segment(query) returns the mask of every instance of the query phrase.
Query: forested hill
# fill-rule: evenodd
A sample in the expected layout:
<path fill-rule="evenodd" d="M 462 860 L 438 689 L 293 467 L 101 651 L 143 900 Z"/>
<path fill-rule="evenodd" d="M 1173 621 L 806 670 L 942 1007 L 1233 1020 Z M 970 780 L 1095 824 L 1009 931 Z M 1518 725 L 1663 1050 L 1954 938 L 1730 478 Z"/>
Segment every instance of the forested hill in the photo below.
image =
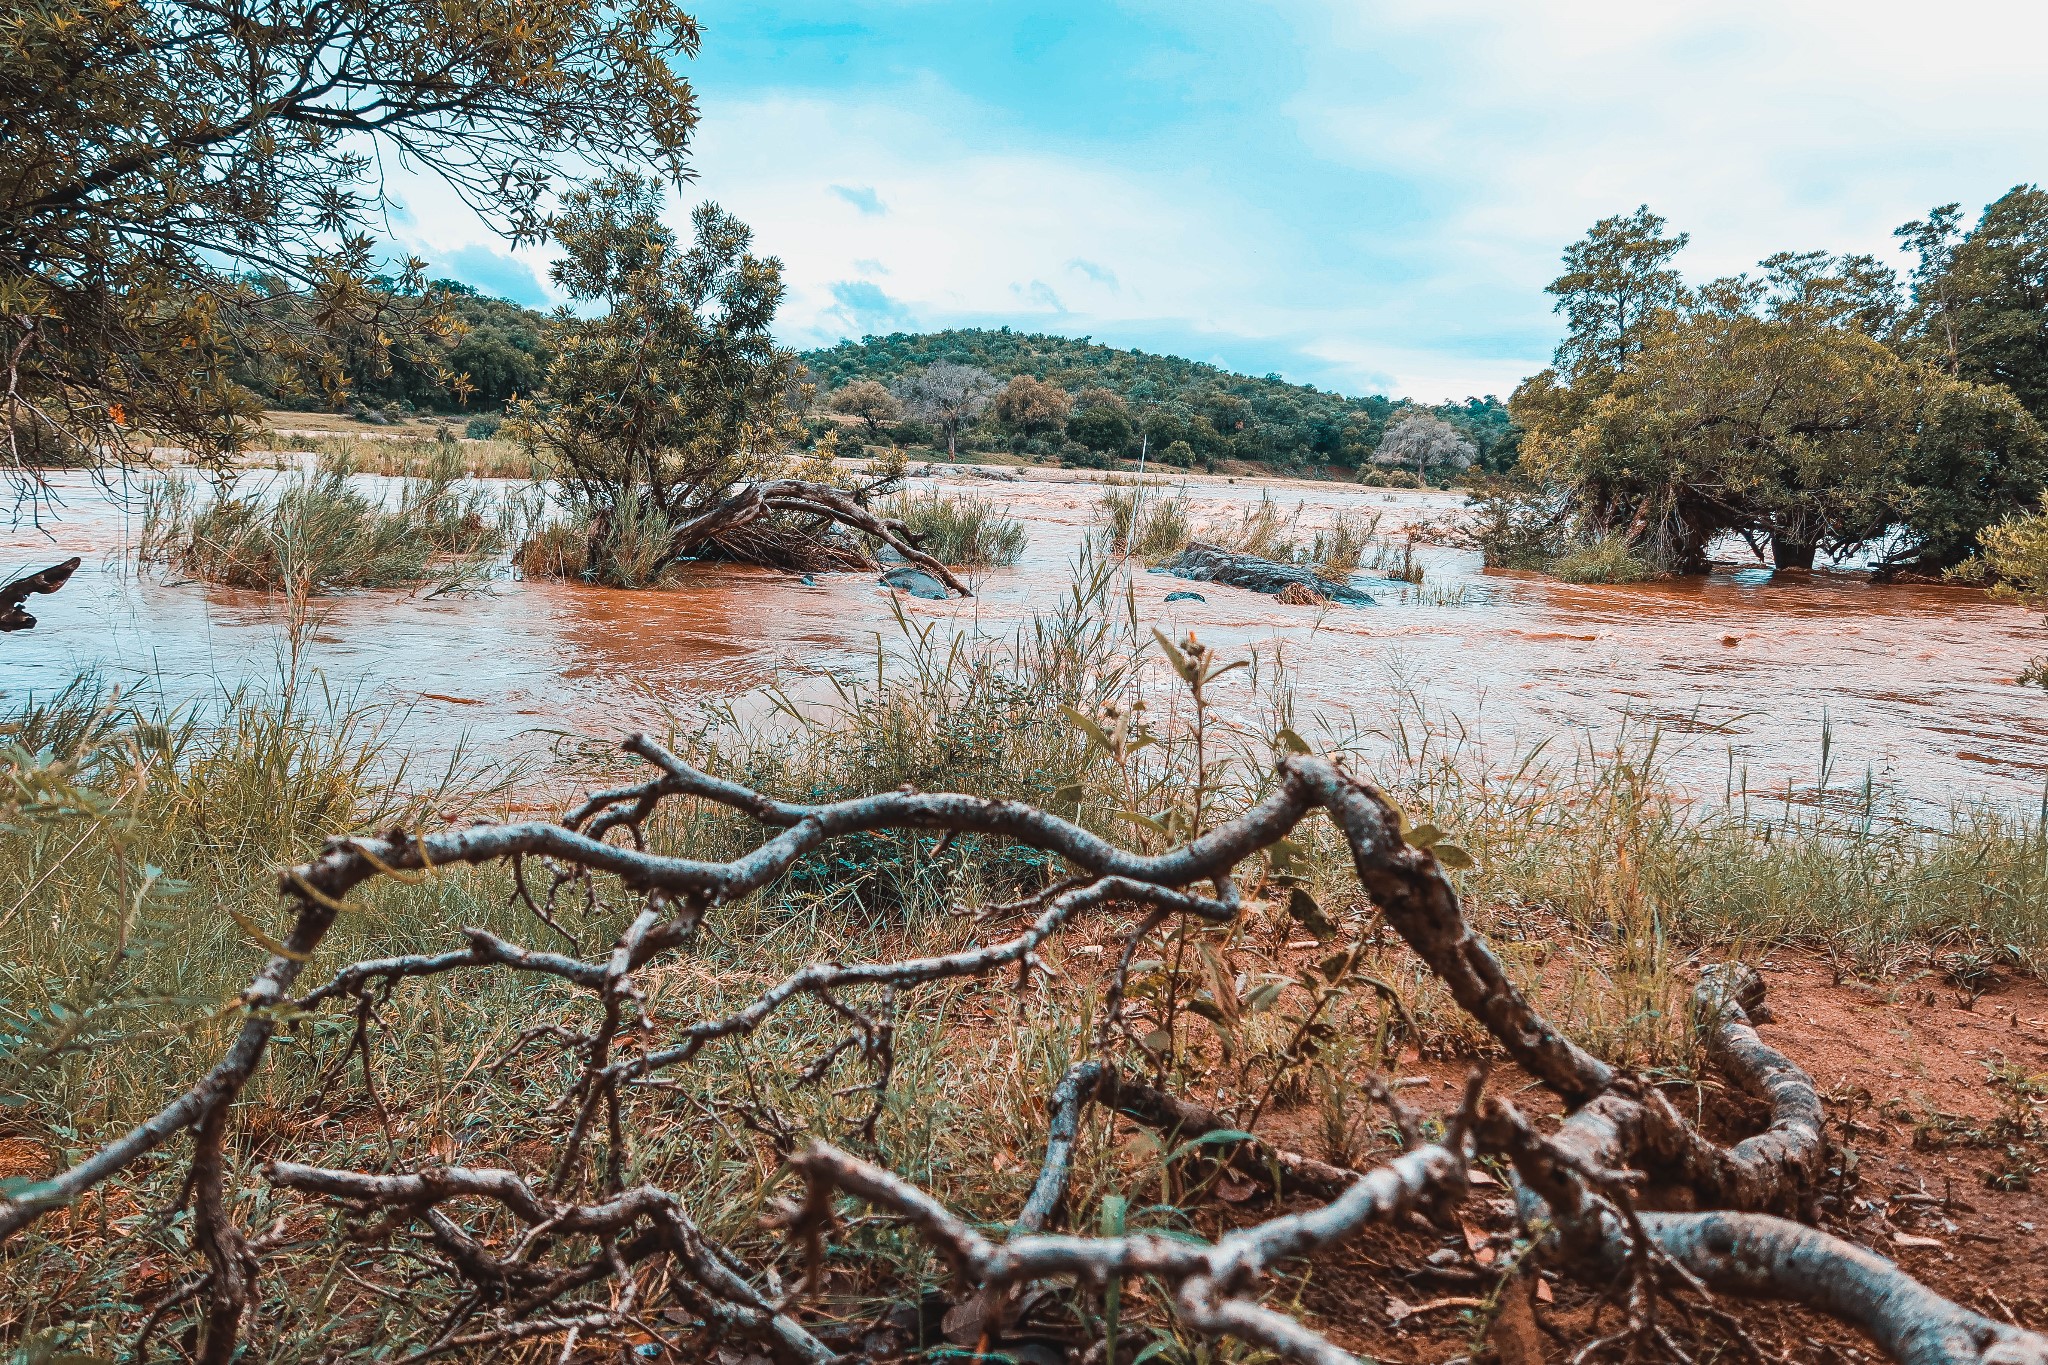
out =
<path fill-rule="evenodd" d="M 873 336 L 802 354 L 801 359 L 823 389 L 837 388 L 857 379 L 898 380 L 937 361 L 977 366 L 1003 380 L 1026 374 L 1076 393 L 1092 388 L 1108 389 L 1135 407 L 1162 406 L 1175 409 L 1207 430 L 1226 435 L 1237 457 L 1286 464 L 1321 462 L 1353 465 L 1378 445 L 1391 416 L 1412 404 L 1382 396 L 1351 397 L 1285 381 L 1274 375 L 1252 377 L 1188 359 L 1108 346 L 1087 339 L 1021 332 L 1003 328 Z M 1467 430 L 1478 444 L 1482 465 L 1513 459 L 1505 404 L 1490 396 L 1430 409 Z"/>

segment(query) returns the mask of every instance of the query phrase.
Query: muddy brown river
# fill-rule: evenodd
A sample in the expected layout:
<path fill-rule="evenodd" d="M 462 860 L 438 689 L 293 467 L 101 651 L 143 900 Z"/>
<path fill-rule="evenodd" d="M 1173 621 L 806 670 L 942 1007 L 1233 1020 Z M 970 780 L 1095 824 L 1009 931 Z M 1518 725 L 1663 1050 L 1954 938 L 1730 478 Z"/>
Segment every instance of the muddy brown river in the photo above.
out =
<path fill-rule="evenodd" d="M 2040 614 L 1961 588 L 1877 585 L 1855 571 L 1779 577 L 1759 566 L 1652 585 L 1590 587 L 1482 570 L 1474 553 L 1424 546 L 1421 587 L 1359 577 L 1380 604 L 1369 608 L 1295 608 L 1247 591 L 1133 572 L 1140 613 L 1170 632 L 1288 661 L 1300 715 L 1370 732 L 1427 716 L 1442 733 L 1507 759 L 1535 744 L 1610 747 L 1621 733 L 1659 733 L 1670 772 L 1705 795 L 1812 789 L 1828 734 L 1833 788 L 1860 787 L 1865 775 L 1917 805 L 1984 799 L 2037 803 L 2048 780 L 2048 692 L 2016 684 L 2015 673 L 2048 645 Z M 889 591 L 866 574 L 826 575 L 810 587 L 785 574 L 696 565 L 674 589 L 638 593 L 504 578 L 479 595 L 429 600 L 392 591 L 325 599 L 306 659 L 335 691 L 394 707 L 390 724 L 405 741 L 440 749 L 461 738 L 484 752 L 539 752 L 550 735 L 608 736 L 777 684 L 803 695 L 826 672 L 873 674 L 877 644 L 898 638 Z M 168 579 L 133 567 L 134 516 L 79 475 L 60 477 L 64 506 L 45 531 L 19 525 L 0 535 L 0 559 L 23 568 L 82 553 L 86 564 L 62 594 L 32 601 L 39 628 L 0 640 L 0 699 L 54 692 L 82 670 L 189 705 L 281 677 L 286 637 L 278 599 Z M 896 598 L 910 620 L 1003 634 L 1063 594 L 1101 489 L 1037 471 L 1021 481 L 947 480 L 1005 503 L 1031 534 L 1019 566 L 979 574 L 975 599 L 943 603 Z M 1339 506 L 1380 512 L 1384 531 L 1455 508 L 1460 497 L 1278 482 L 1262 490 L 1285 508 L 1303 501 L 1305 525 Z M 1258 486 L 1197 479 L 1188 487 L 1199 518 L 1262 496 Z M 1164 602 L 1174 590 L 1198 590 L 1206 602 Z"/>

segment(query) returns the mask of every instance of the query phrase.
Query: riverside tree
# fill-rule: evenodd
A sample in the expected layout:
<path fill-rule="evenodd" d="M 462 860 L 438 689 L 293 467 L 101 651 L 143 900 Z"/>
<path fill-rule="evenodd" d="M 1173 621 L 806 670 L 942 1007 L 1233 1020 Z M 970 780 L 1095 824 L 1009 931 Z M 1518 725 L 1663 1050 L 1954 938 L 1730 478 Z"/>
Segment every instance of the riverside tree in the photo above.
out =
<path fill-rule="evenodd" d="M 309 329 L 294 344 L 317 350 L 320 333 L 347 325 L 382 343 L 407 327 L 436 325 L 418 262 L 400 267 L 396 290 L 376 288 L 372 229 L 382 202 L 382 167 L 399 161 L 435 175 L 514 242 L 540 237 L 560 167 L 649 166 L 680 183 L 697 109 L 676 63 L 698 51 L 697 23 L 669 0 L 536 0 L 535 4 L 449 6 L 429 0 L 365 0 L 338 6 L 311 0 L 67 0 L 54 5 L 14 7 L 0 23 L 0 147 L 0 342 L 9 448 L 15 462 L 117 452 L 125 442 L 182 444 L 204 457 L 231 454 L 255 413 L 253 399 L 227 372 L 250 347 L 268 344 L 276 291 L 296 293 Z"/>
<path fill-rule="evenodd" d="M 1072 398 L 1065 390 L 1030 375 L 1016 375 L 1008 382 L 994 400 L 994 413 L 997 421 L 1012 434 L 1014 448 L 1022 442 L 1061 431 L 1072 409 Z"/>
<path fill-rule="evenodd" d="M 1904 247 L 1919 258 L 1913 273 L 1913 302 L 1903 321 L 1903 348 L 1910 354 L 1930 360 L 1955 378 L 2008 387 L 2037 420 L 2048 420 L 2048 191 L 2022 184 L 1986 207 L 1975 229 L 1964 231 L 1959 204 L 1947 204 L 1896 231 Z"/>
<path fill-rule="evenodd" d="M 868 441 L 879 441 L 882 423 L 897 421 L 903 414 L 903 404 L 886 386 L 872 379 L 860 379 L 847 384 L 832 393 L 828 401 L 831 411 L 857 418 L 862 424 Z"/>
<path fill-rule="evenodd" d="M 1371 457 L 1373 463 L 1390 468 L 1413 468 L 1419 477 L 1425 477 L 1432 468 L 1458 474 L 1471 467 L 1478 452 L 1477 444 L 1457 427 L 1427 412 L 1414 411 L 1404 416 L 1391 426 Z"/>
<path fill-rule="evenodd" d="M 614 586 L 646 586 L 678 559 L 705 553 L 791 568 L 846 567 L 867 563 L 864 552 L 824 533 L 832 522 L 851 525 L 888 542 L 956 588 L 950 575 L 903 540 L 903 529 L 867 514 L 858 496 L 822 483 L 783 478 L 808 395 L 796 357 L 773 340 L 771 325 L 784 293 L 779 259 L 753 255 L 751 229 L 712 202 L 692 212 L 693 239 L 686 247 L 661 219 L 663 195 L 656 181 L 619 172 L 568 194 L 553 224 L 562 254 L 551 273 L 569 297 L 604 310 L 588 320 L 563 313 L 543 393 L 512 406 L 512 429 L 546 464 L 580 515 L 584 544 L 562 567 Z"/>
<path fill-rule="evenodd" d="M 1954 377 L 1939 365 L 1913 356 L 1894 273 L 1870 257 L 1785 252 L 1763 261 L 1760 273 L 1723 279 L 1687 291 L 1665 267 L 1682 238 L 1665 237 L 1663 220 L 1641 209 L 1630 219 L 1607 219 L 1565 254 L 1568 272 L 1551 285 L 1569 325 L 1555 364 L 1522 384 L 1512 402 L 1527 472 L 1564 493 L 1588 535 L 1618 534 L 1672 570 L 1700 571 L 1716 535 L 1735 532 L 1784 568 L 1811 568 L 1817 556 L 1885 541 L 1888 566 L 1938 570 L 1967 557 L 1981 529 L 2037 502 L 2048 470 L 2042 430 L 2007 390 Z"/>

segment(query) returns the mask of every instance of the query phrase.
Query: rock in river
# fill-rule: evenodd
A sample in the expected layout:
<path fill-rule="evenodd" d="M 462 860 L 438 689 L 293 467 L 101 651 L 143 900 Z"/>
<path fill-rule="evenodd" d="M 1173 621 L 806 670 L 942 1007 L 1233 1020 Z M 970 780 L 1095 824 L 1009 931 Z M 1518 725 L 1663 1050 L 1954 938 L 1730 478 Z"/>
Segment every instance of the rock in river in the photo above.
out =
<path fill-rule="evenodd" d="M 1164 601 L 1170 603 L 1180 601 L 1192 601 L 1205 604 L 1207 599 L 1198 593 L 1184 590 L 1171 592 L 1166 595 Z"/>
<path fill-rule="evenodd" d="M 945 600 L 949 594 L 944 584 L 923 570 L 907 564 L 899 564 L 882 574 L 879 581 L 885 585 L 905 591 L 917 598 L 936 600 Z"/>
<path fill-rule="evenodd" d="M 1275 596 L 1293 585 L 1331 601 L 1354 606 L 1374 606 L 1374 598 L 1341 583 L 1320 577 L 1307 568 L 1234 553 L 1197 540 L 1189 544 L 1178 559 L 1156 571 L 1200 582 L 1217 582 Z"/>

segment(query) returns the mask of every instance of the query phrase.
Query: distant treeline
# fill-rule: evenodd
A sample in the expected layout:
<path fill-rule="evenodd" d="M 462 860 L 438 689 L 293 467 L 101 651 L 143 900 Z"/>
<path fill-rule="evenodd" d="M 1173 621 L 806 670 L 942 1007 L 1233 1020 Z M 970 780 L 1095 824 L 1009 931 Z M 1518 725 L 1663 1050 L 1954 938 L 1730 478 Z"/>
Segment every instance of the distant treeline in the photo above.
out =
<path fill-rule="evenodd" d="M 1427 411 L 1460 429 L 1476 446 L 1476 464 L 1487 470 L 1504 470 L 1515 461 L 1515 435 L 1504 403 L 1491 396 L 1427 408 L 1382 396 L 1352 397 L 1286 381 L 1275 375 L 1252 377 L 1200 362 L 1073 338 L 1000 328 L 873 336 L 802 354 L 801 359 L 824 394 L 866 379 L 897 389 L 934 365 L 972 366 L 1003 382 L 1025 375 L 1068 392 L 1077 415 L 1104 407 L 1101 394 L 1119 399 L 1132 430 L 1125 456 L 1137 454 L 1141 438 L 1154 454 L 1182 441 L 1198 461 L 1243 460 L 1293 468 L 1315 465 L 1361 466 L 1370 463 L 1390 425 L 1408 411 Z M 993 404 L 977 422 L 961 429 L 964 448 L 1016 445 Z M 1049 445 L 1043 435 L 1034 435 L 1031 445 Z"/>
<path fill-rule="evenodd" d="M 301 297 L 280 291 L 267 305 L 273 328 L 242 349 L 230 376 L 273 407 L 297 410 L 409 411 L 453 414 L 497 412 L 515 395 L 529 395 L 541 388 L 554 353 L 553 334 L 558 324 L 547 314 L 487 295 L 459 281 L 439 278 L 421 289 L 408 289 L 387 277 L 376 277 L 365 291 L 376 310 L 413 314 L 416 324 L 379 333 L 354 325 L 341 326 L 311 317 Z M 318 333 L 318 346 L 292 346 L 292 333 Z"/>

